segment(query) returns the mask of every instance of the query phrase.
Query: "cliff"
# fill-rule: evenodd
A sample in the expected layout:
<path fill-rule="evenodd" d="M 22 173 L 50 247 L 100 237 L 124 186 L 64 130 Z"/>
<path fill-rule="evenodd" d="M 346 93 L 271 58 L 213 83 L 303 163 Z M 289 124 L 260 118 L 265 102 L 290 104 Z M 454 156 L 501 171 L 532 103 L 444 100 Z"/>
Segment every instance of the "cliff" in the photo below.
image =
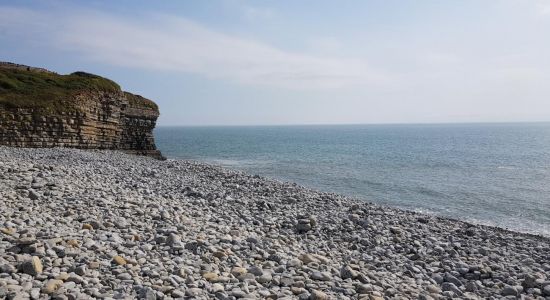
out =
<path fill-rule="evenodd" d="M 9 63 L 0 63 L 0 145 L 37 148 L 44 147 L 65 147 L 87 149 L 102 149 L 119 150 L 130 153 L 162 158 L 161 152 L 156 149 L 153 132 L 159 113 L 158 107 L 154 102 L 143 97 L 122 91 L 118 84 L 106 78 L 83 72 L 77 72 L 67 75 L 61 75 L 44 69 Z"/>

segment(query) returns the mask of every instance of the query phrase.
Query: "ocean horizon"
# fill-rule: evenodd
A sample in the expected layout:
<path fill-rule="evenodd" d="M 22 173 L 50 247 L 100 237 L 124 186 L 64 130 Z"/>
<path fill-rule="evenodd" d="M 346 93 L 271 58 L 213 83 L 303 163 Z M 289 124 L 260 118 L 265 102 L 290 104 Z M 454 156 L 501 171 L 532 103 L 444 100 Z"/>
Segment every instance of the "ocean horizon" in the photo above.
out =
<path fill-rule="evenodd" d="M 320 126 L 401 126 L 405 125 L 416 126 L 447 125 L 502 125 L 525 124 L 550 124 L 550 121 L 540 120 L 542 121 L 501 121 L 497 122 L 489 121 L 485 122 L 481 121 L 477 122 L 417 122 L 419 123 L 412 122 L 378 123 L 305 123 L 273 124 L 196 124 L 168 125 L 157 125 L 155 129 L 164 128 L 169 128 L 188 127 L 192 128 L 201 127 L 297 127 Z"/>
<path fill-rule="evenodd" d="M 522 232 L 550 236 L 550 187 L 546 186 L 550 179 L 550 123 L 545 122 L 512 123 L 372 124 L 312 125 L 170 126 L 161 126 L 154 130 L 158 148 L 169 158 L 201 161 L 285 181 L 295 182 L 301 185 L 318 190 L 337 193 L 374 203 Z"/>

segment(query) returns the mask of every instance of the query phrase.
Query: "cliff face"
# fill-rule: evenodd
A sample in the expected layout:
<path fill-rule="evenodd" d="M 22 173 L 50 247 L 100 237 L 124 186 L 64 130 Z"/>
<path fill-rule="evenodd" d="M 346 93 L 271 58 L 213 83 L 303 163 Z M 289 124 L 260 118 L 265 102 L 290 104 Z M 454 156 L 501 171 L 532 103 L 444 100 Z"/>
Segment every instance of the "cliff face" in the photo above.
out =
<path fill-rule="evenodd" d="M 6 63 L 0 63 L 0 145 L 19 147 L 64 147 L 88 149 L 103 149 L 120 150 L 125 152 L 162 158 L 160 151 L 156 150 L 153 132 L 159 113 L 157 105 L 148 99 L 122 91 L 117 84 L 107 79 L 87 73 L 78 72 L 67 75 L 59 75 L 44 69 Z"/>

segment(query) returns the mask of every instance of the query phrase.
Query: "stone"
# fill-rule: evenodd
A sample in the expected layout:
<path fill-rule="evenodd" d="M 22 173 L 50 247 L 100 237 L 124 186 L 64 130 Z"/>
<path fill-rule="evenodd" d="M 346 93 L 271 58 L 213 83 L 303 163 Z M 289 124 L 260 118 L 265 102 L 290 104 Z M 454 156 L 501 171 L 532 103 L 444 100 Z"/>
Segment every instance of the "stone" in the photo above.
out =
<path fill-rule="evenodd" d="M 68 245 L 72 247 L 78 247 L 80 246 L 78 241 L 74 239 L 71 239 L 67 241 L 67 245 Z"/>
<path fill-rule="evenodd" d="M 141 293 L 140 298 L 146 300 L 156 300 L 157 298 L 157 292 L 151 288 L 149 287 L 145 287 L 147 288 L 142 289 L 140 295 Z"/>
<path fill-rule="evenodd" d="M 87 273 L 87 269 L 86 265 L 81 265 L 77 267 L 76 267 L 74 272 L 78 275 L 83 276 Z"/>
<path fill-rule="evenodd" d="M 312 228 L 317 226 L 318 222 L 318 220 L 316 216 L 312 215 L 310 216 L 309 217 L 309 222 L 312 227 Z"/>
<path fill-rule="evenodd" d="M 117 279 L 122 280 L 132 280 L 132 276 L 128 273 L 122 273 L 117 275 Z"/>
<path fill-rule="evenodd" d="M 93 226 L 90 224 L 83 224 L 82 227 L 82 229 L 89 230 L 93 230 Z"/>
<path fill-rule="evenodd" d="M 207 272 L 202 275 L 205 280 L 210 281 L 214 281 L 218 278 L 218 274 L 211 272 Z"/>
<path fill-rule="evenodd" d="M 55 279 L 51 279 L 46 282 L 47 283 L 43 286 L 42 291 L 43 293 L 47 294 L 51 294 L 55 292 L 63 285 L 63 281 Z"/>
<path fill-rule="evenodd" d="M 329 299 L 328 295 L 323 292 L 324 291 L 316 290 L 312 290 L 309 299 L 314 300 L 327 300 Z"/>
<path fill-rule="evenodd" d="M 332 280 L 332 276 L 329 273 L 325 272 L 314 271 L 311 275 L 310 278 L 314 280 L 324 281 L 328 281 Z"/>
<path fill-rule="evenodd" d="M 264 271 L 260 268 L 256 266 L 252 266 L 248 268 L 247 272 L 252 274 L 256 276 L 260 276 L 264 274 Z"/>
<path fill-rule="evenodd" d="M 300 259 L 295 258 L 290 260 L 289 260 L 287 264 L 287 266 L 292 267 L 301 267 L 303 263 L 302 262 Z"/>
<path fill-rule="evenodd" d="M 340 271 L 340 277 L 343 279 L 354 279 L 359 275 L 357 271 L 353 270 L 350 266 L 343 266 Z"/>
<path fill-rule="evenodd" d="M 314 255 L 308 254 L 303 254 L 298 257 L 304 264 L 308 264 L 314 262 L 318 262 L 318 259 L 313 256 Z"/>
<path fill-rule="evenodd" d="M 462 293 L 458 287 L 453 283 L 449 282 L 443 282 L 441 285 L 441 289 L 444 291 L 449 291 L 454 293 L 458 295 L 462 295 Z"/>
<path fill-rule="evenodd" d="M 317 224 L 317 218 L 313 216 L 306 217 L 304 216 L 300 216 L 298 220 L 296 226 L 296 231 L 299 233 L 305 233 L 313 229 Z"/>
<path fill-rule="evenodd" d="M 512 286 L 506 286 L 502 289 L 501 294 L 504 296 L 517 296 L 518 294 L 518 292 L 516 288 Z"/>
<path fill-rule="evenodd" d="M 238 277 L 242 275 L 247 273 L 247 270 L 245 268 L 239 267 L 233 267 L 231 270 L 231 274 L 236 277 Z"/>
<path fill-rule="evenodd" d="M 37 241 L 34 237 L 30 236 L 25 236 L 27 237 L 22 237 L 17 240 L 17 244 L 19 245 L 26 246 L 31 245 L 37 243 Z"/>
<path fill-rule="evenodd" d="M 74 273 L 70 273 L 66 281 L 71 282 L 78 283 L 76 284 L 80 284 L 85 280 L 82 277 Z"/>
<path fill-rule="evenodd" d="M 41 261 L 37 256 L 33 256 L 30 260 L 27 260 L 22 263 L 19 268 L 21 272 L 28 274 L 32 276 L 35 276 L 43 272 L 43 267 Z"/>
<path fill-rule="evenodd" d="M 221 250 L 213 252 L 213 256 L 218 258 L 222 259 L 226 257 L 227 257 L 227 253 L 224 251 Z"/>
<path fill-rule="evenodd" d="M 127 264 L 126 258 L 125 260 L 123 257 L 117 255 L 113 257 L 113 262 L 118 265 L 122 266 Z"/>
<path fill-rule="evenodd" d="M 296 225 L 296 229 L 298 233 L 305 233 L 311 230 L 312 228 L 312 226 L 308 223 L 299 223 Z"/>
<path fill-rule="evenodd" d="M 394 227 L 390 227 L 390 232 L 397 235 L 397 234 L 401 234 L 402 231 L 401 228 L 393 226 Z"/>
<path fill-rule="evenodd" d="M 437 294 L 441 293 L 441 289 L 438 287 L 434 285 L 428 285 L 426 288 L 426 290 L 430 293 Z"/>
<path fill-rule="evenodd" d="M 467 292 L 476 292 L 477 290 L 477 284 L 476 286 L 475 282 L 468 282 L 467 284 L 466 282 L 465 288 Z"/>
<path fill-rule="evenodd" d="M 439 274 L 434 274 L 432 277 L 433 280 L 438 284 L 442 284 L 444 282 L 444 278 Z"/>
<path fill-rule="evenodd" d="M 185 295 L 191 297 L 197 297 L 203 294 L 203 290 L 199 288 L 190 288 L 186 290 Z"/>
<path fill-rule="evenodd" d="M 231 291 L 231 295 L 235 297 L 236 298 L 246 298 L 247 296 L 247 294 L 243 291 L 237 288 L 236 288 Z"/>
<path fill-rule="evenodd" d="M 65 281 L 69 278 L 69 274 L 65 272 L 63 272 L 61 273 L 55 277 L 55 279 L 63 281 Z"/>
<path fill-rule="evenodd" d="M 0 232 L 2 232 L 4 234 L 8 235 L 12 235 L 16 232 L 14 228 L 0 228 Z"/>
<path fill-rule="evenodd" d="M 212 286 L 212 292 L 215 293 L 223 292 L 224 291 L 224 287 L 223 285 L 218 283 L 214 283 Z"/>
<path fill-rule="evenodd" d="M 32 200 L 38 200 L 40 197 L 38 193 L 37 193 L 33 190 L 29 190 L 28 193 L 28 197 Z"/>
<path fill-rule="evenodd" d="M 171 292 L 171 296 L 174 298 L 181 298 L 185 297 L 185 292 L 177 289 L 176 289 Z M 155 298 L 156 300 L 156 297 Z"/>
<path fill-rule="evenodd" d="M 260 283 L 262 283 L 262 284 L 270 282 L 272 280 L 272 276 L 271 274 L 267 272 L 263 272 L 256 280 Z"/>
<path fill-rule="evenodd" d="M 30 298 L 33 299 L 39 299 L 40 295 L 40 289 L 38 288 L 33 288 L 32 290 L 31 288 L 30 294 Z"/>
<path fill-rule="evenodd" d="M 307 291 L 303 288 L 297 287 L 291 287 L 291 292 L 295 295 L 297 295 L 305 293 Z"/>
<path fill-rule="evenodd" d="M 171 232 L 166 240 L 166 244 L 170 246 L 173 246 L 177 244 L 181 243 L 181 237 L 180 237 L 176 234 L 172 233 Z"/>
<path fill-rule="evenodd" d="M 444 278 L 445 280 L 446 281 L 452 283 L 457 286 L 462 286 L 463 284 L 459 279 L 452 275 L 447 273 Z"/>
<path fill-rule="evenodd" d="M 89 225 L 91 225 L 93 229 L 99 229 L 103 228 L 103 224 L 100 222 L 96 220 L 91 220 L 89 223 Z"/>
<path fill-rule="evenodd" d="M 0 273 L 5 273 L 10 274 L 15 272 L 18 270 L 15 267 L 9 264 L 3 264 L 1 265 L 0 266 Z"/>
<path fill-rule="evenodd" d="M 527 274 L 524 278 L 522 285 L 525 289 L 532 288 L 536 287 L 536 277 L 529 274 Z"/>
<path fill-rule="evenodd" d="M 357 284 L 355 288 L 357 292 L 357 293 L 362 294 L 367 294 L 372 292 L 373 290 L 374 292 L 374 287 L 370 284 Z"/>

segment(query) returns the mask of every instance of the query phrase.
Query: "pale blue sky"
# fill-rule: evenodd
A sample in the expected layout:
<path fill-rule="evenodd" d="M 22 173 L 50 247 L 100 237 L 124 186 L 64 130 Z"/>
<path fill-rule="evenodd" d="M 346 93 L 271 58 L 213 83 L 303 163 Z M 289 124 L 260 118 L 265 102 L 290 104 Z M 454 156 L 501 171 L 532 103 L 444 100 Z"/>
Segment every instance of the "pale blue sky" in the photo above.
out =
<path fill-rule="evenodd" d="M 234 0 L 188 1 L 0 1 L 0 60 L 45 67 L 60 73 L 82 70 L 105 76 L 117 81 L 124 89 L 155 100 L 161 107 L 160 125 L 214 125 L 474 122 L 550 121 L 550 0 L 438 1 L 387 0 L 373 1 L 256 1 Z"/>

